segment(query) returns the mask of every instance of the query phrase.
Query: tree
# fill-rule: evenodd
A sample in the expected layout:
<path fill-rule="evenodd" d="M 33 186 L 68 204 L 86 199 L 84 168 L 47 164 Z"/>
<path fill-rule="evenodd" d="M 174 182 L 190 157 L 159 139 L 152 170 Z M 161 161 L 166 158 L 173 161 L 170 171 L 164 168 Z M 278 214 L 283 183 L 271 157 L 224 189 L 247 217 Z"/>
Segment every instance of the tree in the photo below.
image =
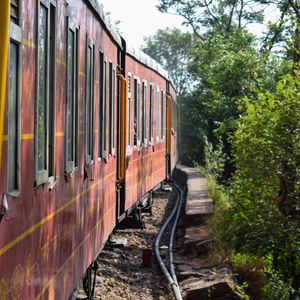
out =
<path fill-rule="evenodd" d="M 187 158 L 185 161 L 189 160 L 204 164 L 205 159 L 204 155 L 205 137 L 212 145 L 216 150 L 221 139 L 224 146 L 224 151 L 227 157 L 231 158 L 231 145 L 228 140 L 229 135 L 235 131 L 236 127 L 236 121 L 239 117 L 241 113 L 238 109 L 237 101 L 244 96 L 252 96 L 257 89 L 274 89 L 278 78 L 287 70 L 286 64 L 274 56 L 270 56 L 268 62 L 261 56 L 257 48 L 257 43 L 255 37 L 244 29 L 235 28 L 231 32 L 213 31 L 206 33 L 205 40 L 198 40 L 192 49 L 189 69 L 192 73 L 197 83 L 194 90 L 191 95 L 184 96 L 180 98 L 181 110 L 183 115 L 182 120 L 182 144 L 189 150 L 183 151 Z M 226 162 L 224 177 L 226 178 L 230 177 L 234 167 L 230 159 Z M 195 138 L 198 142 L 196 145 Z"/>
<path fill-rule="evenodd" d="M 247 111 L 238 121 L 238 128 L 233 138 L 233 145 L 236 168 L 231 187 L 233 200 L 228 214 L 226 234 L 222 237 L 238 252 L 246 252 L 261 256 L 270 261 L 272 268 L 278 271 L 283 281 L 287 284 L 300 274 L 300 265 L 299 259 L 300 251 L 300 225 L 298 212 L 300 204 L 300 97 L 298 84 L 300 77 L 297 73 L 296 76 L 286 75 L 278 84 L 274 92 L 258 92 L 255 97 L 242 99 L 239 104 L 239 109 Z M 286 191 L 288 195 L 283 202 L 278 191 L 282 190 L 281 179 L 289 185 Z"/>
<path fill-rule="evenodd" d="M 169 73 L 174 82 L 179 95 L 186 93 L 191 90 L 193 83 L 192 77 L 188 69 L 189 56 L 189 52 L 194 42 L 193 35 L 188 32 L 183 33 L 179 29 L 173 28 L 174 29 L 167 28 L 165 29 L 159 29 L 154 36 L 146 37 L 144 38 L 145 44 L 141 49 L 152 58 L 161 64 Z"/>
<path fill-rule="evenodd" d="M 289 37 L 293 38 L 294 42 L 294 49 L 300 50 L 299 31 L 297 26 L 300 18 L 300 7 L 297 0 L 251 0 L 247 1 L 241 0 L 213 0 L 209 1 L 205 0 L 160 0 L 157 7 L 161 12 L 178 15 L 184 18 L 183 24 L 192 28 L 194 33 L 202 40 L 206 32 L 212 30 L 224 31 L 229 32 L 235 28 L 241 28 L 246 29 L 249 24 L 265 22 L 265 10 L 271 6 L 273 9 L 273 14 L 278 18 L 268 24 L 269 29 L 263 35 L 261 47 L 261 53 L 267 55 L 275 45 L 279 45 L 283 46 L 289 44 Z M 295 52 L 294 55 L 298 55 L 297 60 L 299 61 L 300 55 Z"/>
<path fill-rule="evenodd" d="M 196 35 L 203 40 L 203 33 L 206 33 L 200 28 L 223 30 L 230 32 L 233 27 L 244 28 L 248 23 L 262 22 L 264 18 L 263 12 L 264 12 L 265 5 L 257 5 L 258 1 L 252 0 L 247 1 L 241 0 L 213 0 L 209 1 L 205 0 L 160 0 L 158 6 L 157 6 L 160 11 L 166 13 L 170 13 L 182 16 L 185 19 L 184 24 L 191 27 Z M 255 5 L 256 10 L 252 9 Z"/>
<path fill-rule="evenodd" d="M 189 60 L 187 70 L 191 72 L 195 83 L 193 91 L 191 95 L 181 97 L 179 100 L 182 106 L 183 122 L 188 132 L 183 129 L 183 144 L 187 146 L 188 151 L 183 151 L 188 159 L 204 164 L 204 141 L 206 137 L 215 150 L 221 139 L 227 157 L 231 158 L 231 147 L 227 136 L 234 132 L 239 113 L 236 102 L 244 96 L 251 96 L 256 89 L 274 89 L 279 76 L 284 74 L 287 65 L 284 59 L 278 58 L 271 54 L 269 49 L 262 51 L 258 46 L 258 40 L 245 29 L 248 23 L 263 22 L 264 18 L 263 12 L 267 5 L 270 5 L 271 1 L 259 0 L 251 0 L 246 2 L 242 0 L 222 0 L 203 1 L 197 0 L 190 1 L 182 0 L 160 0 L 158 7 L 160 11 L 177 14 L 185 17 L 185 24 L 191 26 L 197 39 L 194 39 L 193 46 L 189 52 Z M 269 46 L 270 39 L 274 43 L 280 40 L 282 31 L 288 27 L 281 22 L 282 26 L 276 27 L 276 30 L 265 39 L 265 43 Z M 277 2 L 277 7 L 282 10 L 282 18 L 286 19 L 286 12 L 290 6 L 286 7 L 286 2 Z M 235 168 L 232 163 L 227 162 L 225 169 L 227 179 Z M 193 140 L 192 135 L 198 139 L 198 150 Z"/>

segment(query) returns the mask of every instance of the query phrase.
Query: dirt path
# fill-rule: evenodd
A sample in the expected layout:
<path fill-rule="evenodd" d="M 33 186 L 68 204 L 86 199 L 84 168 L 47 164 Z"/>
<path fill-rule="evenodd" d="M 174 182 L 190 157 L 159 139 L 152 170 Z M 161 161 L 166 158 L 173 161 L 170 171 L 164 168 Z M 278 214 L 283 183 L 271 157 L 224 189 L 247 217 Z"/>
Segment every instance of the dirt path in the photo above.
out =
<path fill-rule="evenodd" d="M 154 193 L 153 200 L 153 212 L 152 216 L 147 212 L 143 213 L 143 218 L 145 222 L 145 229 L 140 229 L 135 226 L 134 222 L 126 221 L 121 224 L 112 237 L 113 240 L 126 238 L 127 242 L 126 245 L 117 247 L 109 244 L 106 245 L 98 258 L 99 266 L 94 297 L 98 300 L 141 299 L 145 300 L 156 299 L 173 299 L 170 292 L 165 284 L 165 280 L 160 270 L 155 258 L 154 249 L 155 240 L 161 226 L 172 210 L 176 198 L 174 192 L 158 190 Z M 142 266 L 142 261 L 143 249 L 152 249 L 152 266 L 147 268 Z M 82 299 L 84 294 L 82 288 L 77 295 L 78 299 Z M 165 236 L 160 245 L 168 245 Z M 170 229 L 166 229 L 167 235 Z"/>

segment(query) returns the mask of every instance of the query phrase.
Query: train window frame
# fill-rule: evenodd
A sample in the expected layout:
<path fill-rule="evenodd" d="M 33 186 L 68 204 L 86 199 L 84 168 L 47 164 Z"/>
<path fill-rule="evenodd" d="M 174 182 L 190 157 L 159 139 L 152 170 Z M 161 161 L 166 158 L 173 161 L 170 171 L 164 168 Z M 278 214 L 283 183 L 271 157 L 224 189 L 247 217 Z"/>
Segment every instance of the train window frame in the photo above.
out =
<path fill-rule="evenodd" d="M 160 109 L 160 97 L 159 99 L 160 91 L 159 86 L 157 86 L 156 89 L 156 99 L 155 103 L 156 119 L 156 141 L 159 141 L 160 121 L 159 123 L 160 119 L 159 121 L 160 115 L 159 117 L 160 112 L 159 107 Z"/>
<path fill-rule="evenodd" d="M 73 47 L 72 68 L 72 72 L 71 79 L 73 83 L 73 88 L 72 99 L 70 99 L 71 95 L 69 89 L 66 90 L 66 123 L 65 132 L 66 130 L 65 139 L 65 172 L 68 174 L 73 172 L 77 169 L 78 165 L 78 137 L 79 133 L 78 126 L 78 88 L 79 58 L 79 26 L 73 21 L 71 17 L 67 17 L 67 46 L 66 55 L 67 59 L 66 68 L 67 73 L 66 80 L 67 86 L 69 86 L 69 80 L 70 72 L 69 68 L 70 64 L 68 46 L 69 48 L 70 37 L 71 31 L 73 35 L 73 41 L 72 45 Z M 69 134 L 68 111 L 70 107 L 72 111 L 71 119 L 72 123 L 71 136 L 72 134 L 72 143 L 71 147 L 72 155 L 71 159 L 69 159 L 69 149 L 68 140 Z"/>
<path fill-rule="evenodd" d="M 50 52 L 49 57 L 49 73 L 50 71 L 49 78 L 49 119 L 48 121 L 49 131 L 48 150 L 49 148 L 48 163 L 48 181 L 53 182 L 56 175 L 55 162 L 55 158 L 56 120 L 56 0 L 50 0 L 50 7 L 49 32 L 50 36 L 49 49 Z"/>
<path fill-rule="evenodd" d="M 107 57 L 108 56 L 104 55 L 103 74 L 104 74 L 103 85 L 104 83 L 103 94 L 103 118 L 102 137 L 102 147 L 101 151 L 102 155 L 102 158 L 106 159 L 107 157 L 107 122 L 108 118 L 107 113 L 107 107 L 108 109 L 107 101 L 108 97 L 107 96 Z"/>
<path fill-rule="evenodd" d="M 35 113 L 34 140 L 35 182 L 36 187 L 47 182 L 51 182 L 54 176 L 55 168 L 55 105 L 50 107 L 50 101 L 55 101 L 55 92 L 51 93 L 50 89 L 54 87 L 55 89 L 55 74 L 56 70 L 55 65 L 55 47 L 56 43 L 55 38 L 56 1 L 52 0 L 38 0 L 37 13 L 38 18 L 37 25 L 37 30 L 36 41 L 37 39 L 36 62 L 37 69 L 36 76 L 36 90 Z M 40 44 L 40 35 L 42 28 L 40 15 L 41 11 L 41 6 L 44 10 L 46 18 L 44 26 L 46 39 L 43 45 Z M 41 46 L 45 48 L 44 60 L 47 62 L 41 64 L 45 66 L 42 75 L 39 71 L 40 58 Z M 40 131 L 38 120 L 42 118 L 43 125 Z M 43 132 L 42 139 L 42 143 L 40 140 L 39 131 Z M 43 157 L 41 163 L 39 160 L 39 155 L 41 152 Z M 44 81 L 42 89 L 41 90 L 40 80 Z M 50 37 L 54 37 L 54 41 L 50 42 Z M 39 98 L 41 93 L 43 93 L 44 97 Z M 38 164 L 42 163 L 42 167 Z M 40 141 L 42 145 L 43 144 L 41 148 Z"/>
<path fill-rule="evenodd" d="M 95 140 L 94 131 L 94 101 L 95 79 L 95 45 L 91 38 L 87 34 L 86 43 L 86 77 L 85 106 L 85 165 L 92 165 L 94 162 L 94 144 Z M 90 59 L 89 56 L 89 48 L 90 50 Z"/>
<path fill-rule="evenodd" d="M 174 99 L 173 102 L 174 100 L 173 104 L 174 103 L 173 109 L 174 113 L 173 117 L 174 121 L 174 136 L 177 137 L 178 133 L 177 121 L 178 113 L 178 108 L 177 103 Z"/>
<path fill-rule="evenodd" d="M 141 123 L 140 114 L 140 108 L 141 100 L 140 102 L 141 92 L 141 82 L 139 77 L 135 76 L 134 77 L 134 117 L 133 121 L 134 129 L 133 127 L 134 133 L 134 138 L 133 143 L 134 141 L 134 147 L 136 147 L 140 146 L 141 141 L 140 128 L 140 121 Z"/>
<path fill-rule="evenodd" d="M 154 140 L 154 83 L 150 83 L 149 96 L 150 103 L 149 104 L 149 144 L 153 144 Z"/>
<path fill-rule="evenodd" d="M 128 100 L 127 105 L 127 144 L 130 148 L 131 144 L 131 99 L 132 81 L 132 76 L 131 72 L 128 72 L 127 81 L 127 102 Z"/>
<path fill-rule="evenodd" d="M 106 105 L 105 107 L 106 89 L 106 78 L 105 61 L 105 57 L 104 52 L 101 48 L 99 51 L 99 106 L 98 135 L 98 161 L 102 160 L 101 159 L 101 158 L 105 158 L 104 151 L 104 143 L 105 139 L 106 123 L 105 118 L 106 116 L 104 112 L 105 112 Z"/>
<path fill-rule="evenodd" d="M 176 119 L 177 117 L 177 105 L 174 99 L 172 97 L 172 132 L 175 137 L 177 137 Z"/>
<path fill-rule="evenodd" d="M 148 121 L 147 114 L 147 87 L 148 85 L 147 80 L 143 80 L 142 85 L 142 139 L 143 145 L 147 145 L 147 125 Z"/>
<path fill-rule="evenodd" d="M 161 140 L 165 140 L 165 122 L 166 120 L 165 111 L 166 99 L 165 92 L 162 88 L 161 93 Z"/>
<path fill-rule="evenodd" d="M 22 1 L 18 0 L 14 0 L 16 1 L 10 1 L 10 24 L 14 24 L 18 26 L 20 26 L 21 20 L 19 19 L 23 16 L 19 13 L 23 10 L 21 10 Z"/>
<path fill-rule="evenodd" d="M 112 78 L 113 81 L 112 86 L 112 100 L 113 98 L 112 105 L 113 110 L 112 119 L 112 155 L 115 155 L 115 148 L 116 130 L 116 123 L 115 125 L 116 117 L 116 68 L 114 64 L 113 63 Z"/>
<path fill-rule="evenodd" d="M 21 112 L 22 68 L 22 29 L 20 25 L 22 21 L 22 16 L 20 12 L 22 8 L 22 2 L 19 2 L 17 6 L 17 19 L 12 20 L 12 16 L 10 14 L 9 33 L 9 55 L 7 89 L 7 118 L 8 130 L 7 137 L 8 135 L 7 144 L 7 193 L 14 197 L 18 197 L 21 189 Z M 11 96 L 11 80 L 13 79 L 11 76 L 12 66 L 15 72 L 15 78 L 14 83 L 17 84 L 13 87 L 14 91 L 14 95 L 12 100 Z M 12 55 L 13 47 L 15 50 L 15 62 L 12 64 Z M 14 102 L 13 105 L 10 105 L 11 100 Z M 11 142 L 14 146 L 10 149 Z M 14 127 L 9 124 L 13 122 Z M 13 167 L 10 166 L 10 161 L 13 165 Z M 10 132 L 12 128 L 14 132 Z"/>
<path fill-rule="evenodd" d="M 115 94 L 116 72 L 115 67 L 112 61 L 110 60 L 109 59 L 108 68 L 108 111 L 109 116 L 108 121 L 108 135 L 109 139 L 108 140 L 109 156 L 114 156 L 115 154 L 115 111 L 116 113 L 115 107 L 115 103 L 116 99 Z"/>

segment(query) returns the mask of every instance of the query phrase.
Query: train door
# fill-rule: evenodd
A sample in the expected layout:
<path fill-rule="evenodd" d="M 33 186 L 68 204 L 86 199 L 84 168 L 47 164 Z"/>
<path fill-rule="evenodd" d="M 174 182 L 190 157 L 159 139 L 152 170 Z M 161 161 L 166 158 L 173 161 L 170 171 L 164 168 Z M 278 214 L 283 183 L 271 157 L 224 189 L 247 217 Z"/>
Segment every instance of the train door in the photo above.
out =
<path fill-rule="evenodd" d="M 117 201 L 116 210 L 116 215 L 117 221 L 121 219 L 125 212 L 125 186 L 126 164 L 126 115 L 127 117 L 126 104 L 127 88 L 125 76 L 125 61 L 126 45 L 124 40 L 122 39 L 123 50 L 119 50 L 118 61 L 118 86 L 117 109 L 117 132 L 116 130 L 117 138 L 117 167 L 116 190 L 116 197 Z"/>

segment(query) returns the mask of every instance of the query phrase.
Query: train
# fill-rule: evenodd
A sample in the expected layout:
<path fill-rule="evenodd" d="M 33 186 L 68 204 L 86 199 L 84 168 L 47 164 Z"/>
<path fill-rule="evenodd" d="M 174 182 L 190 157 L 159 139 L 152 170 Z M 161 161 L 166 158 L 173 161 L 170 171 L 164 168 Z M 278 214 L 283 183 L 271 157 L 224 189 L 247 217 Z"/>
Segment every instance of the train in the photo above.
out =
<path fill-rule="evenodd" d="M 151 192 L 170 177 L 177 161 L 177 145 L 179 141 L 179 109 L 176 99 L 176 89 L 167 72 L 151 58 L 127 44 L 104 12 L 99 0 L 9 0 L 0 3 L 0 70 L 0 101 L 0 177 L 0 299 L 68 299 L 119 223 L 131 214 L 138 213 L 140 204 L 146 199 L 150 199 Z"/>

